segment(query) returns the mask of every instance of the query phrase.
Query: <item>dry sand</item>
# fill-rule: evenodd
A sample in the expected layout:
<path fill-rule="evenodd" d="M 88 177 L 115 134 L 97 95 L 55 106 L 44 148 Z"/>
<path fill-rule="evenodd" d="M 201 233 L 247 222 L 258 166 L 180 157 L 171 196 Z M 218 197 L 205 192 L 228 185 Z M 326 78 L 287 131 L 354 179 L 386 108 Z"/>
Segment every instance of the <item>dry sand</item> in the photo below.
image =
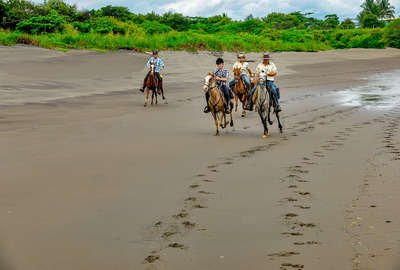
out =
<path fill-rule="evenodd" d="M 400 190 L 400 51 L 392 49 L 382 50 L 351 50 L 314 53 L 274 53 L 274 61 L 280 70 L 278 82 L 282 89 L 282 104 L 285 129 L 282 135 L 273 125 L 271 137 L 263 141 L 260 121 L 255 113 L 250 113 L 245 119 L 235 116 L 235 127 L 223 131 L 220 137 L 215 137 L 210 115 L 203 114 L 204 98 L 201 91 L 201 78 L 214 67 L 215 55 L 208 53 L 161 52 L 161 56 L 167 64 L 165 87 L 169 104 L 143 108 L 144 97 L 137 90 L 144 75 L 146 55 L 124 51 L 105 54 L 84 51 L 58 52 L 29 47 L 0 47 L 0 171 L 0 270 L 30 270 L 191 269 L 239 269 L 330 269 L 335 270 L 388 269 L 399 270 L 400 218 L 398 209 Z M 234 54 L 223 54 L 230 68 Z M 261 54 L 249 54 L 248 59 L 257 60 Z M 156 260 L 149 264 L 145 259 Z"/>

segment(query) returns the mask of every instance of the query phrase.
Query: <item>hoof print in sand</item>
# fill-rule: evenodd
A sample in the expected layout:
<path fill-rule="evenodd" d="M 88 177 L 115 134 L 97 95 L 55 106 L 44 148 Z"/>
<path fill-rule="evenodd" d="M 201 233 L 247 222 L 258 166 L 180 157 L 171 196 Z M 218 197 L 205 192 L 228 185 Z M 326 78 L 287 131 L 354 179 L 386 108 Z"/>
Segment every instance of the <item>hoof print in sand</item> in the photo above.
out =
<path fill-rule="evenodd" d="M 294 202 L 299 201 L 295 198 L 290 197 L 285 199 L 290 202 Z"/>
<path fill-rule="evenodd" d="M 206 208 L 208 207 L 198 204 L 196 205 L 194 205 L 193 208 L 202 209 Z"/>
<path fill-rule="evenodd" d="M 298 194 L 304 196 L 311 195 L 311 193 L 309 192 L 298 192 Z"/>
<path fill-rule="evenodd" d="M 181 224 L 183 224 L 185 228 L 190 229 L 194 228 L 196 225 L 196 224 L 189 221 L 186 221 Z"/>
<path fill-rule="evenodd" d="M 294 207 L 302 209 L 311 209 L 311 207 L 307 206 L 299 205 L 295 205 Z"/>
<path fill-rule="evenodd" d="M 160 237 L 164 238 L 168 238 L 172 236 L 177 234 L 177 232 L 166 232 Z"/>
<path fill-rule="evenodd" d="M 159 221 L 155 223 L 154 226 L 155 227 L 159 227 L 163 224 L 161 223 L 163 222 Z"/>
<path fill-rule="evenodd" d="M 145 262 L 149 263 L 153 263 L 158 260 L 160 259 L 160 257 L 156 255 L 151 255 L 145 258 Z"/>
<path fill-rule="evenodd" d="M 173 244 L 169 244 L 168 247 L 182 249 L 186 248 L 185 247 L 183 244 L 175 243 L 171 243 Z"/>
<path fill-rule="evenodd" d="M 298 269 L 303 269 L 304 267 L 304 265 L 298 264 L 286 263 L 282 263 L 280 268 L 281 270 L 285 270 L 289 268 L 286 267 Z"/>
<path fill-rule="evenodd" d="M 296 222 L 295 222 L 295 224 L 301 227 L 312 228 L 316 227 L 317 226 L 313 223 Z"/>
<path fill-rule="evenodd" d="M 296 255 L 300 255 L 300 253 L 298 252 L 293 252 L 283 251 L 283 252 L 268 254 L 268 256 L 273 257 L 288 257 Z"/>
<path fill-rule="evenodd" d="M 188 198 L 184 200 L 186 201 L 193 201 L 191 202 L 197 201 L 197 198 L 195 197 L 188 197 Z"/>
<path fill-rule="evenodd" d="M 192 184 L 194 185 L 190 185 L 190 188 L 195 189 L 200 187 L 200 185 L 196 184 Z"/>
<path fill-rule="evenodd" d="M 284 216 L 287 218 L 291 218 L 299 216 L 298 215 L 294 213 L 289 213 Z"/>
<path fill-rule="evenodd" d="M 184 218 L 188 216 L 189 214 L 185 211 L 187 210 L 182 210 L 179 214 L 172 216 L 177 219 L 182 218 Z"/>
<path fill-rule="evenodd" d="M 205 195 L 210 195 L 215 193 L 204 191 L 200 191 L 197 193 Z"/>
<path fill-rule="evenodd" d="M 280 234 L 283 234 L 281 235 L 294 236 L 303 236 L 303 233 L 297 232 L 285 232 Z"/>

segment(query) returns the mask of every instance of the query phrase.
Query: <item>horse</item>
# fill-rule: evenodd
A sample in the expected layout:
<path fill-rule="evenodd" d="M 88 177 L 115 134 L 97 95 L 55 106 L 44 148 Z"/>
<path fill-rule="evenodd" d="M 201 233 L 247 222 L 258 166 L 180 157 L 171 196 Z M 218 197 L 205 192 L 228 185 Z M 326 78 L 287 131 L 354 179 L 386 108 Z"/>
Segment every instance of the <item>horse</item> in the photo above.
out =
<path fill-rule="evenodd" d="M 246 104 L 248 95 L 249 94 L 246 90 L 244 81 L 243 80 L 240 75 L 241 75 L 241 69 L 239 68 L 234 68 L 233 72 L 234 74 L 234 85 L 233 90 L 235 97 L 235 114 L 239 113 L 238 112 L 238 99 L 241 101 L 242 105 L 242 115 L 240 116 L 245 117 L 246 115 L 246 111 L 244 108 Z M 250 88 L 252 89 L 253 87 L 251 84 Z M 251 71 L 250 73 L 250 78 L 251 76 Z"/>
<path fill-rule="evenodd" d="M 271 125 L 273 125 L 273 120 L 272 122 L 270 116 L 272 107 L 274 106 L 274 100 L 272 97 L 272 90 L 265 86 L 265 78 L 259 78 L 259 87 L 254 95 L 253 100 L 255 99 L 256 109 L 257 110 L 264 128 L 264 133 L 263 138 L 267 138 L 270 134 L 268 129 L 267 122 Z M 278 125 L 281 133 L 283 132 L 283 127 L 280 120 L 279 111 L 278 113 L 275 109 L 274 112 L 278 121 Z"/>
<path fill-rule="evenodd" d="M 164 95 L 164 90 L 161 79 L 159 82 L 155 73 L 155 69 L 156 67 L 154 63 L 150 65 L 150 73 L 148 78 L 147 79 L 146 86 L 147 90 L 146 99 L 144 103 L 145 108 L 146 107 L 149 100 L 149 94 L 150 90 L 152 91 L 151 98 L 151 105 L 153 105 L 154 96 L 156 99 L 156 104 L 158 104 L 158 100 L 157 95 L 161 95 L 163 100 L 165 100 L 164 103 L 168 105 L 168 103 Z"/>
<path fill-rule="evenodd" d="M 206 86 L 208 87 L 208 91 L 210 95 L 210 97 L 208 101 L 208 105 L 211 113 L 214 119 L 215 124 L 216 128 L 216 132 L 215 136 L 219 136 L 218 117 L 220 122 L 220 127 L 223 129 L 227 127 L 227 123 L 224 103 L 224 98 L 222 93 L 218 86 L 213 74 L 209 73 L 206 79 Z M 232 102 L 229 103 L 230 109 L 230 126 L 232 127 L 234 126 L 232 114 L 233 104 Z"/>
<path fill-rule="evenodd" d="M 157 93 L 157 87 L 159 84 L 158 80 L 155 74 L 155 64 L 151 64 L 150 67 L 150 73 L 147 80 L 146 85 L 147 91 L 146 95 L 145 102 L 144 106 L 146 107 L 148 103 L 150 89 L 152 92 L 152 98 L 151 105 L 153 105 L 154 96 L 156 99 L 155 103 L 158 104 Z"/>

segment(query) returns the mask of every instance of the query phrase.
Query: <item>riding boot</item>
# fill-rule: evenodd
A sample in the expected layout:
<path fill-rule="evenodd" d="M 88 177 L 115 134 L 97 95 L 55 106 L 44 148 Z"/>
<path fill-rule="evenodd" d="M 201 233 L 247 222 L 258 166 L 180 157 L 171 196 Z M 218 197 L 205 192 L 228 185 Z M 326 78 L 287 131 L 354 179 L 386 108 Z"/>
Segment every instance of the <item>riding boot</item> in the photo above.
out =
<path fill-rule="evenodd" d="M 143 85 L 141 89 L 138 89 L 142 92 L 144 92 L 146 85 L 146 80 L 144 80 Z"/>

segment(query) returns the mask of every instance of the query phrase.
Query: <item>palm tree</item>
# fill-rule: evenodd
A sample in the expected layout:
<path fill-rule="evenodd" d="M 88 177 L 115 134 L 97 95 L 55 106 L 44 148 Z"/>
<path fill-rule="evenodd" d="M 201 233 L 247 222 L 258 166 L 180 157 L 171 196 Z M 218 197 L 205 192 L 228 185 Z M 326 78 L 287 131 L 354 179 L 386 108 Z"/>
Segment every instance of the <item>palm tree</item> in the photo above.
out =
<path fill-rule="evenodd" d="M 395 10 L 394 6 L 392 6 L 389 2 L 389 0 L 378 0 L 377 3 L 378 6 L 380 11 L 380 16 L 377 17 L 384 18 L 394 18 Z"/>
<path fill-rule="evenodd" d="M 393 18 L 395 13 L 395 9 L 389 2 L 389 0 L 365 0 L 365 1 L 361 6 L 363 9 L 362 14 L 372 14 L 376 15 L 379 19 L 389 18 Z"/>

